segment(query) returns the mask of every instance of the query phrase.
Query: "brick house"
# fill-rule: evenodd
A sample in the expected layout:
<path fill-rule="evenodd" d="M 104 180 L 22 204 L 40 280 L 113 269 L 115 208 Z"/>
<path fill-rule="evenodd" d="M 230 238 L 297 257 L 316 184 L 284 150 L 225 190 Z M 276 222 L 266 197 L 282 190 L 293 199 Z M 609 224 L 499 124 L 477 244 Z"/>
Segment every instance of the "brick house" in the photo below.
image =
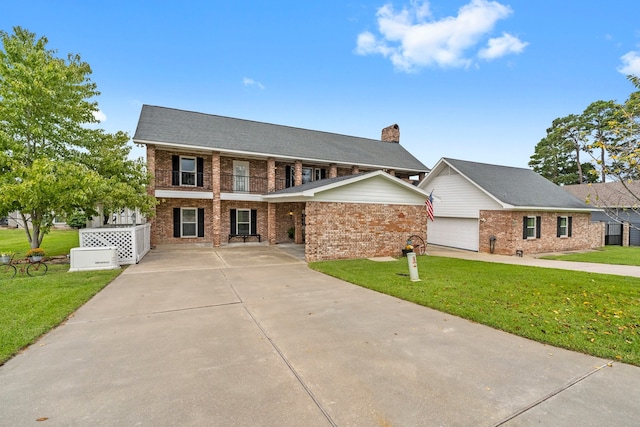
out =
<path fill-rule="evenodd" d="M 216 246 L 257 241 L 275 244 L 287 242 L 304 243 L 307 261 L 327 259 L 398 255 L 407 236 L 413 234 L 426 235 L 424 209 L 425 193 L 415 185 L 430 170 L 399 144 L 399 128 L 396 124 L 383 129 L 381 141 L 161 107 L 144 105 L 133 140 L 147 147 L 147 167 L 155 177 L 147 191 L 159 200 L 154 217 L 150 218 L 152 246 L 160 244 L 200 244 Z"/>
<path fill-rule="evenodd" d="M 602 225 L 591 221 L 592 207 L 531 170 L 527 169 L 486 164 L 447 158 L 442 158 L 418 187 L 433 195 L 434 221 L 429 223 L 428 243 L 482 252 L 507 255 L 551 252 L 589 249 L 604 246 L 604 231 Z"/>

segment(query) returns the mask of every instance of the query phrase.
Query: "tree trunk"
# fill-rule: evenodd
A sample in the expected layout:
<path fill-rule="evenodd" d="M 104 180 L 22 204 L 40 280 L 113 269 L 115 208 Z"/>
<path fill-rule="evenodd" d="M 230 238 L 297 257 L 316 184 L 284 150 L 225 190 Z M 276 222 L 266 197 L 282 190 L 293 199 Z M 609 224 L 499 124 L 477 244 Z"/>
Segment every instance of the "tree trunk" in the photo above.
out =
<path fill-rule="evenodd" d="M 583 177 L 583 173 L 581 164 L 580 159 L 580 146 L 577 142 L 576 145 L 576 160 L 578 172 L 579 182 L 577 183 L 581 184 L 584 182 Z"/>
<path fill-rule="evenodd" d="M 601 151 L 601 166 L 602 164 L 601 171 L 601 182 L 604 183 L 606 182 L 606 175 L 605 171 L 606 169 L 604 165 L 605 165 L 605 150 L 604 146 L 602 146 Z"/>

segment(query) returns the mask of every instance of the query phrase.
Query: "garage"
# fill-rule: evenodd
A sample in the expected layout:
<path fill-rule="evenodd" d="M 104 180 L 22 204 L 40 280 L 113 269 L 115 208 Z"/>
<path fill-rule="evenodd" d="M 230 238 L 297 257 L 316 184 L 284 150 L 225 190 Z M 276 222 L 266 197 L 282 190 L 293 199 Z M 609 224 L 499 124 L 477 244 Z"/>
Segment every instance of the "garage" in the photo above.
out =
<path fill-rule="evenodd" d="M 445 246 L 469 250 L 478 251 L 479 247 L 479 230 L 477 218 L 462 218 L 436 217 L 433 222 L 429 222 L 427 236 L 428 240 L 428 244 L 432 244 Z"/>

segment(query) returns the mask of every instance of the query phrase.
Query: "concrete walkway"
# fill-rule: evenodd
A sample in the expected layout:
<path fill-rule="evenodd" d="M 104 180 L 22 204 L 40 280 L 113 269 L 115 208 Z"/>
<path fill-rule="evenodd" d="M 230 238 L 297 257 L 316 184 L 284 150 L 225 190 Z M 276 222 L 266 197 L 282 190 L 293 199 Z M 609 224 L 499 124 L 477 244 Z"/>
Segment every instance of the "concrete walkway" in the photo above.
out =
<path fill-rule="evenodd" d="M 66 322 L 0 368 L 0 426 L 134 426 L 544 426 L 634 426 L 639 423 L 640 368 L 550 347 L 342 282 L 310 270 L 305 263 L 278 247 L 250 246 L 195 250 L 183 249 L 152 251 L 138 265 L 132 266 Z"/>
<path fill-rule="evenodd" d="M 626 276 L 633 277 L 640 277 L 640 267 L 636 266 L 618 265 L 566 261 L 540 259 L 536 256 L 526 255 L 522 257 L 499 255 L 475 252 L 433 245 L 428 245 L 427 254 L 434 256 L 440 256 L 460 258 L 464 259 L 509 264 L 513 264 L 578 271 Z"/>

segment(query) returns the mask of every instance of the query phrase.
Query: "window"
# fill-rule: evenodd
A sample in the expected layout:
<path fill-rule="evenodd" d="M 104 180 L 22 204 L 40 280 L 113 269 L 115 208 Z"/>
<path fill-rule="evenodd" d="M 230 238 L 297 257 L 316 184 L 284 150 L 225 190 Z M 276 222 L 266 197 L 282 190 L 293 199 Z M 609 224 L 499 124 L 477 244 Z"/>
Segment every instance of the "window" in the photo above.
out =
<path fill-rule="evenodd" d="M 566 216 L 557 217 L 557 237 L 571 237 L 572 227 L 572 217 Z"/>
<path fill-rule="evenodd" d="M 524 216 L 523 219 L 523 239 L 533 239 L 540 238 L 541 234 L 541 216 Z"/>
<path fill-rule="evenodd" d="M 172 170 L 171 181 L 173 186 L 194 186 L 203 187 L 203 179 L 204 159 L 201 157 L 195 157 L 172 155 Z"/>
<path fill-rule="evenodd" d="M 195 157 L 180 157 L 180 185 L 187 186 L 195 186 L 196 184 L 197 163 Z"/>
<path fill-rule="evenodd" d="M 187 238 L 204 237 L 204 231 L 205 219 L 204 208 L 191 208 L 173 208 L 173 236 L 177 238 Z"/>
<path fill-rule="evenodd" d="M 181 237 L 196 237 L 197 229 L 197 210 L 194 208 L 182 208 L 181 213 Z"/>
<path fill-rule="evenodd" d="M 237 212 L 237 221 L 236 225 L 237 227 L 236 234 L 247 235 L 245 234 L 250 234 L 251 225 L 250 210 L 243 210 L 239 209 Z"/>
<path fill-rule="evenodd" d="M 233 178 L 233 188 L 235 192 L 246 192 L 250 191 L 249 184 L 249 162 L 245 161 L 234 161 L 233 164 L 234 175 Z"/>
<path fill-rule="evenodd" d="M 314 171 L 314 181 L 316 181 L 327 178 L 326 177 L 326 169 L 320 168 L 315 168 Z"/>
<path fill-rule="evenodd" d="M 257 234 L 257 209 L 230 209 L 230 234 L 244 235 Z"/>
<path fill-rule="evenodd" d="M 307 167 L 303 167 L 302 170 L 302 184 L 305 184 L 311 182 L 313 177 L 313 168 Z"/>

